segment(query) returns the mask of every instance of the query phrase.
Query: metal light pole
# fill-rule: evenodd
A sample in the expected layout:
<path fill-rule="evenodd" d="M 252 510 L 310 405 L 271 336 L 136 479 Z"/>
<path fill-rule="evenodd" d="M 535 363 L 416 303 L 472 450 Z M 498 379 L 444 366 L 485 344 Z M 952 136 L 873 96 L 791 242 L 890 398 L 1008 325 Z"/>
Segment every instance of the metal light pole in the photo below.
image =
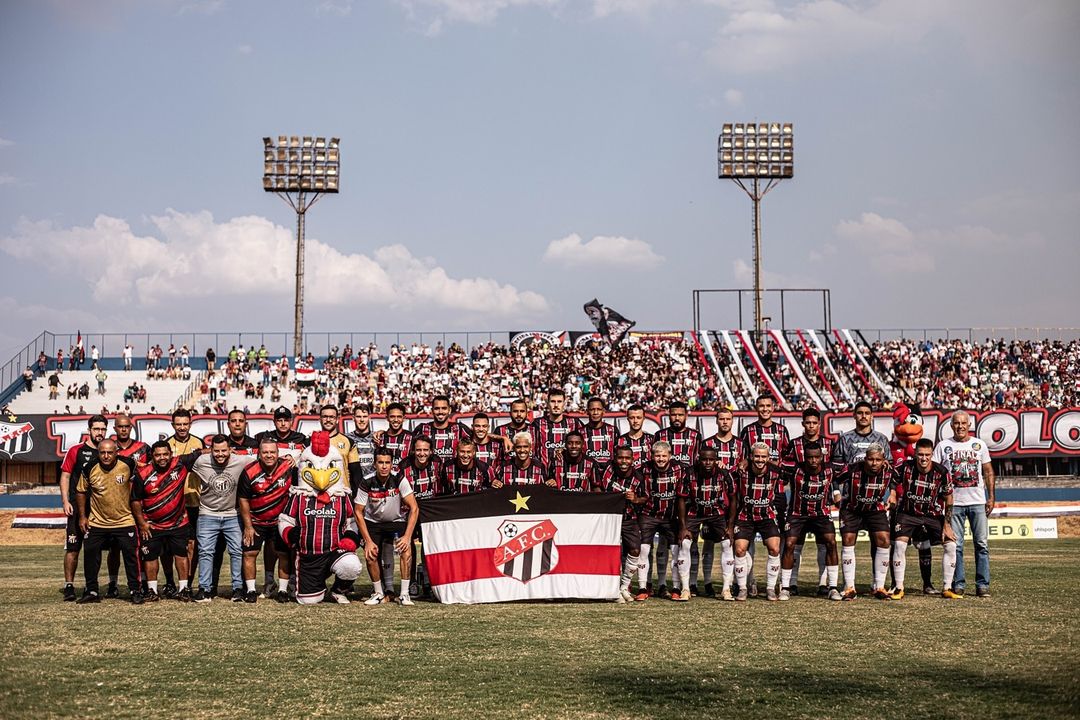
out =
<path fill-rule="evenodd" d="M 276 146 L 271 137 L 264 137 L 264 166 L 263 183 L 265 191 L 274 193 L 284 200 L 297 214 L 296 235 L 297 239 L 293 358 L 301 358 L 303 350 L 303 331 L 305 236 L 305 213 L 325 194 L 337 194 L 339 190 L 339 177 L 340 165 L 339 138 L 287 136 L 280 135 Z"/>
<path fill-rule="evenodd" d="M 753 209 L 752 229 L 753 234 L 754 292 L 754 330 L 757 338 L 763 338 L 762 293 L 761 201 L 781 180 L 793 177 L 793 127 L 791 123 L 724 123 L 718 142 L 719 179 L 731 179 L 751 198 Z M 760 182 L 763 179 L 767 180 L 763 188 Z"/>

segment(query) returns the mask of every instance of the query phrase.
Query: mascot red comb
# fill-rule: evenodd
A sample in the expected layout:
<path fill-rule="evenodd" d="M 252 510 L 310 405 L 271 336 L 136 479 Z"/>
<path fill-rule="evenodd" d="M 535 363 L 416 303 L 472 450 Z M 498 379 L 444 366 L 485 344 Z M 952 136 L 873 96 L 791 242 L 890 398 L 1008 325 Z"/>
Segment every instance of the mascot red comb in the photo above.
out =
<path fill-rule="evenodd" d="M 288 505 L 278 518 L 278 529 L 286 544 L 296 552 L 297 602 L 301 604 L 316 604 L 322 602 L 326 593 L 326 581 L 332 574 L 335 578 L 330 592 L 334 601 L 341 604 L 349 604 L 346 594 L 361 571 L 361 563 L 355 552 L 359 538 L 341 454 L 330 447 L 329 433 L 320 431 L 312 434 L 311 445 L 302 452 L 298 460 L 298 484 L 291 489 Z"/>

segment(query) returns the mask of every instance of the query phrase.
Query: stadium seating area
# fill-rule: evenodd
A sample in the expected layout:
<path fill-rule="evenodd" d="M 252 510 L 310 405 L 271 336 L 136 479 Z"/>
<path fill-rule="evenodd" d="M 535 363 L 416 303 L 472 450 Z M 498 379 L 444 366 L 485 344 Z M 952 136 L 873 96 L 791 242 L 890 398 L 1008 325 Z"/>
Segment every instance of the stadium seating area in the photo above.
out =
<path fill-rule="evenodd" d="M 544 390 L 556 383 L 566 389 L 568 410 L 583 411 L 588 396 L 601 395 L 616 412 L 635 402 L 654 408 L 677 398 L 700 410 L 724 405 L 747 410 L 759 394 L 771 394 L 786 408 L 846 409 L 862 398 L 884 407 L 902 401 L 928 408 L 1010 409 L 1080 405 L 1080 341 L 928 340 L 885 340 L 868 343 L 858 331 L 770 330 L 764 343 L 755 342 L 749 332 L 720 330 L 676 339 L 658 337 L 625 342 L 613 348 L 595 342 L 573 347 L 537 342 L 516 346 L 491 342 L 467 348 L 454 344 L 347 348 L 318 359 L 309 355 L 297 366 L 254 353 L 232 359 L 224 352 L 216 372 L 177 370 L 110 370 L 104 395 L 98 393 L 93 370 L 64 371 L 60 376 L 59 398 L 49 400 L 48 372 L 34 378 L 34 390 L 16 395 L 9 408 L 18 413 L 70 413 L 125 410 L 168 412 L 180 403 L 205 411 L 223 411 L 236 407 L 263 413 L 283 404 L 303 413 L 329 401 L 343 407 L 364 401 L 379 409 L 392 401 L 404 402 L 412 411 L 422 412 L 433 395 L 446 391 L 460 412 L 507 410 L 511 400 L 522 395 L 540 407 Z M 102 359 L 102 366 L 121 368 L 119 359 Z"/>

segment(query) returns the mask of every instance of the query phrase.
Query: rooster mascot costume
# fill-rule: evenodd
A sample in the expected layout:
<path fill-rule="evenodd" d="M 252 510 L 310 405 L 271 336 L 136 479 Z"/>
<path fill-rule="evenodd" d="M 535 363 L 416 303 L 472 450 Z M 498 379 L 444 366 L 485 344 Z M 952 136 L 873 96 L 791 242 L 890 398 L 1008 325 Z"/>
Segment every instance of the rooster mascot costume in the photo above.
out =
<path fill-rule="evenodd" d="M 326 581 L 332 574 L 335 579 L 330 591 L 331 597 L 336 603 L 349 604 L 346 594 L 361 571 L 361 563 L 355 552 L 359 538 L 341 453 L 331 447 L 328 433 L 320 431 L 313 433 L 310 446 L 303 451 L 298 460 L 298 482 L 291 490 L 288 504 L 278 519 L 278 529 L 287 546 L 296 554 L 297 602 L 301 604 L 316 604 L 322 602 L 326 593 Z"/>

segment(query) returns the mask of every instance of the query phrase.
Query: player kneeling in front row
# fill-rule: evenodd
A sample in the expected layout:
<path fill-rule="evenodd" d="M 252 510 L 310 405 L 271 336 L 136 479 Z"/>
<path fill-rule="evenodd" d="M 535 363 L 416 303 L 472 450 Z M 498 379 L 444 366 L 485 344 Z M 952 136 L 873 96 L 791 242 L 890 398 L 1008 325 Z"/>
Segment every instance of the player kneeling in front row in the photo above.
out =
<path fill-rule="evenodd" d="M 778 471 L 769 464 L 770 448 L 765 442 L 756 442 L 750 446 L 750 461 L 747 467 L 733 472 L 734 496 L 729 512 L 728 519 L 734 550 L 734 574 L 738 587 L 737 601 L 745 601 L 748 596 L 747 576 L 749 563 L 748 550 L 756 535 L 760 534 L 768 553 L 766 569 L 766 600 L 774 601 L 779 599 L 776 587 L 780 569 L 780 532 L 777 522 L 776 496 L 782 482 Z"/>
<path fill-rule="evenodd" d="M 327 577 L 336 576 L 330 595 L 338 604 L 349 604 L 346 593 L 350 585 L 360 574 L 361 564 L 355 552 L 358 540 L 341 453 L 331 447 L 328 433 L 320 431 L 312 434 L 311 445 L 303 451 L 298 462 L 298 484 L 292 488 L 286 509 L 278 516 L 278 530 L 285 544 L 296 553 L 297 590 L 296 599 L 299 604 L 318 604 L 325 598 Z"/>
<path fill-rule="evenodd" d="M 731 477 L 728 472 L 719 466 L 717 449 L 703 446 L 698 451 L 697 461 L 688 474 L 687 498 L 679 498 L 680 505 L 686 504 L 687 532 L 681 539 L 681 558 L 689 561 L 692 548 L 696 546 L 700 533 L 706 541 L 720 542 L 722 547 L 721 558 L 723 581 L 721 599 L 729 601 L 734 599 L 731 590 L 734 566 L 732 543 L 727 531 L 727 520 L 733 492 Z M 696 581 L 696 574 L 690 571 L 691 562 L 678 564 L 683 589 L 689 587 Z"/>
<path fill-rule="evenodd" d="M 842 543 L 842 563 L 845 588 L 841 599 L 848 601 L 856 599 L 855 580 L 856 557 L 855 546 L 859 531 L 864 529 L 869 533 L 874 552 L 871 593 L 875 598 L 887 600 L 891 598 L 884 585 L 890 562 L 890 533 L 888 513 L 896 504 L 895 472 L 887 465 L 883 447 L 875 442 L 867 448 L 862 462 L 839 477 L 836 482 L 839 494 Z"/>
<path fill-rule="evenodd" d="M 639 525 L 639 506 L 645 503 L 644 482 L 641 472 L 635 468 L 633 451 L 628 446 L 620 446 L 615 449 L 613 464 L 607 467 L 594 484 L 594 490 L 601 492 L 613 492 L 620 493 L 625 497 L 626 503 L 622 523 L 621 540 L 624 557 L 620 581 L 620 596 L 617 602 L 622 603 L 633 601 L 636 597 L 629 591 L 631 580 L 638 567 L 641 544 L 641 537 Z"/>
<path fill-rule="evenodd" d="M 785 601 L 790 599 L 796 548 L 799 542 L 805 540 L 807 532 L 814 532 L 815 542 L 826 548 L 826 572 L 829 599 L 840 601 L 842 597 L 836 586 L 838 578 L 838 558 L 834 526 L 830 516 L 833 479 L 833 469 L 825 467 L 823 448 L 816 442 L 807 442 L 803 448 L 803 462 L 792 470 L 784 472 L 789 478 L 792 491 L 789 520 L 786 525 L 784 552 L 781 561 L 781 589 L 779 599 Z"/>
<path fill-rule="evenodd" d="M 413 534 L 418 517 L 418 505 L 408 479 L 393 471 L 393 452 L 386 448 L 378 448 L 374 454 L 375 471 L 366 476 L 359 482 L 354 500 L 355 522 L 363 539 L 365 560 L 374 588 L 373 594 L 364 604 L 375 605 L 387 602 L 382 583 L 380 555 L 385 542 L 391 541 L 400 558 L 401 586 L 398 601 L 401 605 L 413 605 L 409 592 Z M 408 515 L 407 521 L 403 519 L 403 504 Z"/>
<path fill-rule="evenodd" d="M 951 526 L 953 507 L 953 488 L 952 481 L 946 469 L 932 460 L 934 446 L 931 440 L 923 438 L 916 443 L 914 460 L 906 462 L 899 470 L 897 489 L 897 511 L 895 515 L 893 547 L 893 573 L 895 585 L 890 596 L 894 600 L 903 599 L 906 565 L 906 552 L 912 536 L 921 531 L 932 545 L 943 544 L 943 598 L 960 600 L 963 596 L 951 590 L 956 563 L 956 539 Z"/>

